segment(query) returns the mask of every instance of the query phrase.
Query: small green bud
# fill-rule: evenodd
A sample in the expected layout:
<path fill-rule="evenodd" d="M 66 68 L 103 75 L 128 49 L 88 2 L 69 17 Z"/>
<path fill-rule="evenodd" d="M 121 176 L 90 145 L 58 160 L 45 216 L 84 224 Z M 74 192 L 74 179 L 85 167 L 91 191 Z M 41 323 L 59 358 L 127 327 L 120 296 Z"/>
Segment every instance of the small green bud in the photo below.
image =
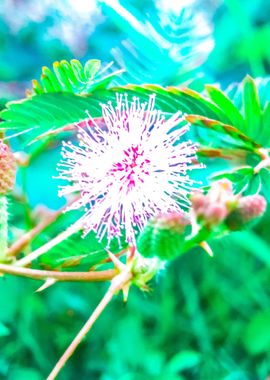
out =
<path fill-rule="evenodd" d="M 150 220 L 144 229 L 140 234 L 137 241 L 137 248 L 141 255 L 147 258 L 158 257 L 163 260 L 175 258 L 183 252 L 183 244 L 185 240 L 186 232 L 186 228 L 190 223 L 185 213 L 174 213 L 173 214 L 161 215 Z"/>

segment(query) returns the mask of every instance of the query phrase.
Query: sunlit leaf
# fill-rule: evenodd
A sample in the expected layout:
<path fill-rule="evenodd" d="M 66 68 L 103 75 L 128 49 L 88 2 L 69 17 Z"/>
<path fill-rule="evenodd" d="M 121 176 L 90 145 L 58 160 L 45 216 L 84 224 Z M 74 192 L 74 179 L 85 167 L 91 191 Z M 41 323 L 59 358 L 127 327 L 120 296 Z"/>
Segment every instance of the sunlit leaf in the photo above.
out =
<path fill-rule="evenodd" d="M 84 66 L 77 60 L 74 59 L 69 62 L 65 60 L 57 61 L 53 63 L 53 71 L 45 66 L 42 69 L 42 74 L 40 80 L 40 82 L 36 79 L 32 81 L 32 90 L 34 94 L 39 95 L 44 93 L 63 92 L 68 92 L 76 94 L 80 94 L 91 93 L 94 89 L 101 88 L 106 88 L 111 81 L 117 76 L 122 73 L 123 70 L 119 70 L 105 75 L 99 74 L 101 67 L 101 62 L 96 59 L 88 60 Z M 32 93 L 28 91 L 28 96 Z"/>
<path fill-rule="evenodd" d="M 243 117 L 240 112 L 234 104 L 224 92 L 218 88 L 214 86 L 210 85 L 206 85 L 205 88 L 211 100 L 219 107 L 224 111 L 226 112 L 227 117 L 229 117 L 231 125 L 236 126 L 241 130 L 245 129 L 244 128 L 244 121 Z"/>
<path fill-rule="evenodd" d="M 245 149 L 253 151 L 261 146 L 254 141 L 235 127 L 231 125 L 225 124 L 218 121 L 201 116 L 195 115 L 187 115 L 186 120 L 195 125 L 205 128 L 209 129 L 232 139 L 241 147 Z"/>
<path fill-rule="evenodd" d="M 262 120 L 261 115 L 262 113 L 259 99 L 258 92 L 256 85 L 253 79 L 248 75 L 243 82 L 243 100 L 245 117 L 246 127 L 246 133 L 250 136 L 254 136 L 254 137 L 258 136 L 261 131 L 262 127 Z"/>

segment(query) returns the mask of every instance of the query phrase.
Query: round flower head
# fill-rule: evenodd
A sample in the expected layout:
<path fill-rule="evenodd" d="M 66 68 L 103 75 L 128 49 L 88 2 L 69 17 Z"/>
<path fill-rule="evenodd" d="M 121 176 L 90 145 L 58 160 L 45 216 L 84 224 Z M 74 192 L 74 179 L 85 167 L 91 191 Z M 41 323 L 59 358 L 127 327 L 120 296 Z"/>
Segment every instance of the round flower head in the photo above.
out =
<path fill-rule="evenodd" d="M 98 124 L 91 117 L 78 126 L 78 133 L 79 147 L 69 142 L 64 144 L 62 151 L 63 160 L 59 164 L 60 178 L 68 180 L 71 184 L 60 188 L 60 195 L 67 195 L 76 191 L 80 192 L 80 197 L 71 207 L 72 209 L 85 208 L 85 213 L 81 220 L 86 234 L 93 229 L 101 240 L 105 235 L 109 242 L 114 237 L 120 237 L 123 230 L 128 243 L 134 244 L 136 231 L 142 230 L 149 218 L 161 213 L 180 212 L 182 204 L 188 204 L 187 195 L 194 181 L 187 176 L 187 171 L 201 166 L 195 163 L 196 146 L 189 141 L 181 141 L 182 136 L 188 131 L 187 123 L 184 127 L 177 127 L 183 120 L 180 111 L 167 119 L 163 113 L 154 109 L 155 95 L 150 96 L 149 101 L 141 104 L 139 98 L 134 98 L 129 104 L 127 96 L 117 95 L 115 108 L 111 102 L 102 105 L 103 123 Z"/>

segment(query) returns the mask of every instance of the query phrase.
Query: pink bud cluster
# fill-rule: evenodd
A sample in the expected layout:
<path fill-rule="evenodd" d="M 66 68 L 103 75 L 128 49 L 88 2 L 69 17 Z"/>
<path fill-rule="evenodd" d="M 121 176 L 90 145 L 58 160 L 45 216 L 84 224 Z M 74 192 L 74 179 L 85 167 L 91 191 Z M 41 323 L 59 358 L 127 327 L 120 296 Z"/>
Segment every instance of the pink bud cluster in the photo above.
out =
<path fill-rule="evenodd" d="M 192 208 L 198 220 L 204 222 L 207 226 L 216 225 L 222 222 L 228 216 L 233 204 L 235 203 L 235 197 L 232 190 L 231 182 L 226 180 L 222 180 L 214 184 L 206 195 L 201 192 L 200 190 L 196 190 L 191 196 Z"/>
<path fill-rule="evenodd" d="M 5 195 L 12 190 L 15 180 L 16 167 L 15 163 L 15 159 L 13 154 L 7 145 L 1 140 L 0 141 L 0 195 Z"/>
<path fill-rule="evenodd" d="M 208 228 L 214 227 L 223 223 L 231 230 L 237 230 L 242 228 L 249 222 L 260 216 L 262 216 L 266 208 L 266 201 L 264 197 L 257 194 L 248 196 L 234 195 L 231 182 L 227 180 L 222 180 L 213 184 L 207 194 L 205 194 L 197 189 L 191 196 L 192 209 L 198 223 L 203 225 Z"/>

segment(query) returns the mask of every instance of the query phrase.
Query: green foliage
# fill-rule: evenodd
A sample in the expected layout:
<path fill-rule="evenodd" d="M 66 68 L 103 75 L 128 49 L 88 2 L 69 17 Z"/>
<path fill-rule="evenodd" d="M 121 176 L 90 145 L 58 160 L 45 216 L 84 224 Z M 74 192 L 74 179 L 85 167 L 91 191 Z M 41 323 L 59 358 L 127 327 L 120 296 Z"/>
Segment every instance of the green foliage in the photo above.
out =
<path fill-rule="evenodd" d="M 214 86 L 206 85 L 205 87 L 207 95 L 219 110 L 225 113 L 217 112 L 214 118 L 207 114 L 207 119 L 214 119 L 208 121 L 211 127 L 214 122 L 220 125 L 218 132 L 222 133 L 221 129 L 223 125 L 223 136 L 220 138 L 226 138 L 225 135 L 230 134 L 230 129 L 234 131 L 233 127 L 237 130 L 240 135 L 241 131 L 246 137 L 242 136 L 241 140 L 246 140 L 246 146 L 252 139 L 254 146 L 268 147 L 270 140 L 265 140 L 265 136 L 268 126 L 269 102 L 269 80 L 259 81 L 257 86 L 254 79 L 247 75 L 238 88 L 234 87 L 224 92 Z M 192 121 L 195 124 L 207 126 L 207 121 L 202 113 L 193 116 Z M 223 124 L 228 124 L 227 129 Z M 212 141 L 214 145 L 218 141 Z M 198 95 L 193 93 L 195 98 Z M 205 101 L 209 101 L 206 97 Z"/>
<path fill-rule="evenodd" d="M 124 306 L 120 296 L 103 315 L 93 331 L 85 341 L 63 371 L 62 378 L 126 379 L 158 380 L 194 378 L 200 380 L 215 378 L 220 379 L 232 376 L 246 380 L 265 379 L 270 370 L 269 363 L 270 359 L 266 341 L 264 351 L 255 352 L 259 335 L 249 335 L 250 325 L 258 314 L 264 314 L 266 319 L 270 306 L 270 296 L 268 282 L 270 265 L 254 256 L 254 243 L 260 252 L 258 241 L 251 240 L 253 233 L 248 231 L 243 234 L 237 233 L 219 242 L 211 243 L 216 254 L 214 258 L 210 258 L 202 251 L 195 251 L 181 257 L 166 269 L 152 285 L 152 292 L 144 295 L 135 290 L 130 293 L 128 303 Z M 6 378 L 20 369 L 34 372 L 40 380 L 45 378 L 55 363 L 55 359 L 60 356 L 96 305 L 106 288 L 106 284 L 59 284 L 41 293 L 35 293 L 38 284 L 30 280 L 7 277 L 0 280 L 2 290 L 0 300 L 5 306 L 0 312 L 0 320 L 9 331 L 9 335 L 1 337 L 1 377 Z M 259 229 L 262 242 L 262 227 L 270 221 L 268 216 Z M 14 345 L 20 350 L 20 355 L 14 357 Z M 264 319 L 264 335 L 268 335 Z M 264 241 L 267 246 L 269 259 L 269 245 Z"/>
<path fill-rule="evenodd" d="M 225 124 L 226 119 L 217 113 L 214 119 L 209 118 L 202 115 L 189 115 L 185 118 L 193 124 L 200 127 L 207 128 L 218 133 L 218 138 L 212 134 L 200 135 L 198 136 L 201 142 L 207 144 L 205 140 L 211 138 L 211 145 L 219 150 L 222 157 L 222 149 L 227 148 L 250 151 L 254 156 L 242 155 L 242 160 L 243 168 L 240 166 L 214 175 L 211 179 L 216 180 L 222 178 L 227 178 L 232 181 L 236 192 L 240 192 L 245 191 L 245 194 L 253 194 L 261 190 L 265 197 L 269 200 L 268 181 L 269 172 L 266 165 L 259 168 L 257 166 L 259 159 L 264 160 L 263 148 L 267 149 L 269 145 L 269 80 L 262 80 L 257 83 L 248 75 L 238 87 L 229 88 L 227 92 L 223 92 L 219 89 L 208 85 L 206 87 L 206 91 L 209 97 L 221 110 L 226 111 L 226 115 L 229 120 L 229 124 Z"/>
<path fill-rule="evenodd" d="M 239 111 L 227 97 L 221 91 L 210 86 L 207 87 L 211 100 L 190 89 L 179 89 L 171 86 L 166 89 L 156 85 L 131 85 L 124 87 L 119 87 L 108 90 L 96 90 L 90 97 L 78 95 L 74 93 L 62 93 L 55 90 L 50 94 L 42 94 L 17 102 L 7 103 L 7 109 L 1 112 L 1 117 L 4 121 L 1 125 L 1 129 L 15 129 L 21 132 L 32 130 L 33 135 L 46 134 L 55 129 L 79 122 L 87 117 L 86 110 L 93 118 L 101 116 L 99 102 L 115 101 L 115 92 L 128 94 L 130 98 L 136 96 L 143 100 L 147 100 L 150 94 L 156 94 L 156 106 L 164 112 L 174 113 L 180 110 L 188 115 L 187 120 L 194 124 L 209 130 L 213 141 L 213 146 L 219 148 L 228 147 L 239 148 L 256 151 L 261 145 L 253 140 L 254 134 L 249 136 L 247 128 L 243 127 L 244 121 Z M 245 112 L 254 115 L 254 111 L 246 99 L 245 104 Z M 205 137 L 197 136 L 203 141 L 210 136 L 208 132 Z M 244 84 L 252 79 L 246 79 Z M 231 112 L 226 112 L 228 107 Z"/>
<path fill-rule="evenodd" d="M 90 234 L 85 238 L 83 238 L 83 233 L 80 228 L 78 231 L 71 234 L 68 238 L 59 241 L 59 243 L 50 248 L 46 253 L 39 258 L 38 264 L 47 268 L 55 268 L 59 270 L 71 267 L 78 267 L 82 270 L 87 270 L 106 258 L 107 254 L 104 249 L 105 245 L 98 242 L 94 234 Z M 31 244 L 32 249 L 36 249 L 68 229 L 76 220 L 77 213 L 74 214 L 70 213 L 60 215 L 54 223 L 52 223 L 35 238 Z"/>
<path fill-rule="evenodd" d="M 43 94 L 34 96 L 21 101 L 11 102 L 7 104 L 7 109 L 3 110 L 0 116 L 4 121 L 1 125 L 1 129 L 14 129 L 21 132 L 25 132 L 37 128 L 33 133 L 37 135 L 80 121 L 87 118 L 86 110 L 94 118 L 101 116 L 100 102 L 105 103 L 110 100 L 115 102 L 115 93 L 126 93 L 129 97 L 138 96 L 142 100 L 148 100 L 150 94 L 156 94 L 156 106 L 164 112 L 173 113 L 177 112 L 179 109 L 186 113 L 192 113 L 199 112 L 204 115 L 208 115 L 215 116 L 223 113 L 210 103 L 206 101 L 201 97 L 193 99 L 191 95 L 186 91 L 182 91 L 176 88 L 171 87 L 167 89 L 160 86 L 150 85 L 138 86 L 131 85 L 124 87 L 119 87 L 108 90 L 97 90 L 90 96 L 84 96 L 68 93 L 55 92 L 48 94 Z M 224 113 L 223 117 L 226 117 Z"/>
<path fill-rule="evenodd" d="M 269 108 L 267 99 L 260 107 L 258 91 L 254 81 L 249 77 L 245 78 L 242 85 L 243 89 L 243 100 L 244 114 L 242 115 L 242 104 L 237 107 L 229 97 L 219 89 L 212 86 L 206 86 L 209 99 L 190 89 L 178 89 L 174 87 L 164 88 L 154 85 L 146 85 L 142 86 L 132 85 L 105 90 L 97 90 L 89 97 L 80 95 L 84 92 L 80 89 L 77 96 L 78 89 L 69 87 L 70 94 L 61 92 L 69 82 L 74 84 L 74 78 L 82 80 L 86 78 L 85 72 L 90 72 L 79 65 L 84 74 L 75 76 L 74 72 L 66 70 L 66 82 L 62 81 L 62 89 L 59 84 L 60 76 L 55 76 L 49 70 L 46 75 L 51 78 L 51 82 L 56 84 L 46 90 L 52 94 L 45 94 L 43 89 L 40 94 L 18 102 L 7 103 L 7 109 L 1 112 L 1 117 L 4 121 L 1 125 L 1 129 L 14 129 L 21 132 L 36 129 L 35 135 L 45 134 L 55 129 L 79 122 L 87 117 L 86 110 L 93 118 L 102 116 L 99 103 L 114 100 L 115 92 L 126 92 L 130 97 L 137 96 L 142 100 L 147 100 L 150 94 L 156 94 L 156 106 L 166 112 L 173 113 L 179 110 L 187 114 L 187 120 L 193 124 L 206 129 L 208 133 L 204 135 L 197 135 L 202 143 L 210 137 L 212 141 L 212 147 L 221 148 L 239 148 L 248 150 L 256 153 L 259 147 L 267 146 L 268 142 L 256 136 L 263 136 L 267 127 Z"/>
<path fill-rule="evenodd" d="M 53 63 L 53 72 L 48 67 L 44 66 L 42 69 L 42 74 L 39 83 L 36 79 L 32 81 L 33 90 L 33 94 L 38 95 L 46 93 L 63 92 L 68 92 L 76 94 L 86 94 L 91 93 L 95 90 L 101 88 L 106 88 L 109 83 L 124 70 L 121 70 L 102 76 L 103 72 L 107 70 L 110 65 L 101 70 L 101 61 L 94 59 L 88 60 L 83 67 L 80 61 L 74 59 L 69 62 L 65 60 L 57 61 Z"/>
<path fill-rule="evenodd" d="M 101 117 L 101 110 L 99 105 L 100 99 L 96 97 L 89 98 L 65 92 L 60 93 L 52 93 L 33 96 L 32 98 L 26 99 L 21 102 L 15 102 L 9 103 L 8 108 L 2 111 L 1 118 L 7 121 L 1 124 L 1 128 L 14 130 L 18 133 L 31 132 L 26 138 L 30 141 L 43 134 L 49 133 L 56 129 L 81 121 L 87 118 L 86 111 L 89 111 L 93 117 Z"/>
<path fill-rule="evenodd" d="M 244 336 L 244 343 L 247 350 L 251 355 L 256 355 L 263 354 L 270 351 L 270 333 L 268 327 L 270 316 L 270 311 L 266 311 L 264 312 L 260 312 L 256 313 L 249 323 L 246 328 Z"/>
<path fill-rule="evenodd" d="M 127 247 L 123 234 L 120 240 L 114 239 L 108 244 L 106 237 L 100 242 L 93 231 L 86 236 L 84 236 L 82 229 L 78 228 L 73 230 L 68 237 L 61 238 L 53 245 L 49 247 L 45 253 L 36 260 L 33 264 L 35 268 L 42 268 L 67 271 L 69 270 L 86 271 L 93 267 L 98 266 L 108 258 L 107 249 L 116 254 Z M 52 240 L 61 236 L 77 221 L 83 216 L 81 211 L 71 211 L 58 213 L 56 218 L 31 240 L 21 251 L 21 255 L 26 255 L 30 250 L 33 251 L 41 247 Z M 9 226 L 11 230 L 20 227 L 17 218 L 24 212 L 20 208 L 16 211 L 16 205 L 13 198 L 9 203 L 9 208 L 12 213 Z M 32 222 L 36 224 L 42 221 L 35 218 Z M 10 238 L 10 245 L 15 241 L 14 236 Z M 44 215 L 42 220 L 46 220 L 49 215 Z M 21 226 L 27 233 L 27 226 Z"/>

